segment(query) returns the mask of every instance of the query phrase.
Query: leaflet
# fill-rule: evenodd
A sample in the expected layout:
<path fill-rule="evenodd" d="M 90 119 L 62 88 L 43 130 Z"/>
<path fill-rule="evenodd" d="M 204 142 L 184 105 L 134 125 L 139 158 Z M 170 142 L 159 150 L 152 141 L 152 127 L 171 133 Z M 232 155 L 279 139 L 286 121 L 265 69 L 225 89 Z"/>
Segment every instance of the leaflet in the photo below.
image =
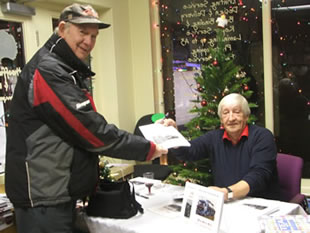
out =
<path fill-rule="evenodd" d="M 172 148 L 184 146 L 188 147 L 191 145 L 190 144 L 179 131 L 172 126 L 165 126 L 161 124 L 155 123 L 154 124 L 150 124 L 141 126 L 139 128 L 146 139 L 147 139 L 167 149 Z"/>
<path fill-rule="evenodd" d="M 215 233 L 219 232 L 221 219 L 223 210 L 224 197 L 223 193 L 197 184 L 189 183 L 191 182 L 186 182 L 183 200 L 182 205 L 181 215 L 185 218 L 206 228 L 206 232 Z"/>
<path fill-rule="evenodd" d="M 282 216 L 262 216 L 259 220 L 262 232 L 267 233 L 303 233 L 310 232 L 310 218 L 309 216 L 297 215 L 286 215 Z"/>

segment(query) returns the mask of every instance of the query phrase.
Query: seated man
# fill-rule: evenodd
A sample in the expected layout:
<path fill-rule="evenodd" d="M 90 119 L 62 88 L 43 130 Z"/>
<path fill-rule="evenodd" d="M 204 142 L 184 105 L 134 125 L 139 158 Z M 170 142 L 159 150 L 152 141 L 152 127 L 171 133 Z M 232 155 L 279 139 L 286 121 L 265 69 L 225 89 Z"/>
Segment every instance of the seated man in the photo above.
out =
<path fill-rule="evenodd" d="M 218 111 L 222 126 L 220 129 L 213 130 L 191 141 L 191 147 L 181 147 L 169 150 L 168 156 L 171 153 L 181 160 L 197 160 L 209 158 L 211 163 L 214 182 L 214 186 L 209 187 L 220 191 L 225 194 L 225 201 L 229 200 L 242 198 L 246 196 L 250 196 L 281 200 L 277 171 L 276 162 L 277 151 L 273 135 L 268 129 L 260 127 L 256 125 L 248 125 L 247 121 L 250 114 L 250 110 L 247 100 L 240 94 L 233 93 L 224 97 L 219 104 Z M 176 127 L 176 123 L 171 119 L 165 119 L 162 123 L 167 126 L 170 125 Z"/>

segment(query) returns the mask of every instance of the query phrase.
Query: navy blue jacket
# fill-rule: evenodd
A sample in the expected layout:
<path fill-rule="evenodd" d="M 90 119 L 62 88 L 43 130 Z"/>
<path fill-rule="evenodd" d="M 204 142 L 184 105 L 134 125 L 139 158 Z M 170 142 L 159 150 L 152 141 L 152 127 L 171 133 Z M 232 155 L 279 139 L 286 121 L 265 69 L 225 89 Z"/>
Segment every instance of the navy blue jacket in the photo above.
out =
<path fill-rule="evenodd" d="M 250 188 L 249 196 L 261 197 L 271 199 L 276 199 L 281 200 L 277 171 L 276 162 L 277 151 L 273 135 L 268 129 L 253 125 L 249 125 L 249 137 L 243 136 L 240 140 L 237 145 L 233 145 L 228 139 L 223 139 L 224 129 L 211 130 L 202 136 L 191 141 L 191 147 L 181 147 L 177 149 L 168 150 L 179 159 L 188 161 L 209 158 L 211 162 L 214 185 L 221 187 L 229 186 L 236 183 L 241 180 L 245 181 L 249 184 Z"/>

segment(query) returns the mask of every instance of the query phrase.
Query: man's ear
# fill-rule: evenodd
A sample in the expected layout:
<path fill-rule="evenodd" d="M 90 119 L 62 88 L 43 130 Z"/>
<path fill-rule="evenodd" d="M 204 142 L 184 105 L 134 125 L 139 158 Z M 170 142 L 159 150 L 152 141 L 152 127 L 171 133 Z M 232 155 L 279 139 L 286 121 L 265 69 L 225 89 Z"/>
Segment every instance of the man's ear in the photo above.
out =
<path fill-rule="evenodd" d="M 66 23 L 63 21 L 61 21 L 58 25 L 58 35 L 63 38 L 64 37 L 65 25 Z"/>

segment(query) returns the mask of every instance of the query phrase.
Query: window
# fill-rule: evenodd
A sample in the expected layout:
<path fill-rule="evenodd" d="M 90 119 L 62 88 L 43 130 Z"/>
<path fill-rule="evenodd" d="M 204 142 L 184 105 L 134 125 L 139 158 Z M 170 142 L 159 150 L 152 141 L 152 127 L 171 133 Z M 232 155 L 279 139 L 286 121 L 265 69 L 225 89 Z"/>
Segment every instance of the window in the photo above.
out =
<path fill-rule="evenodd" d="M 278 150 L 282 152 L 299 156 L 303 158 L 305 163 L 303 176 L 310 178 L 310 170 L 306 168 L 310 166 L 310 149 L 309 145 L 310 131 L 310 32 L 310 8 L 309 1 L 304 0 L 292 1 L 281 2 L 283 1 L 275 1 L 272 8 L 273 28 L 273 70 L 274 92 L 275 135 L 277 140 Z"/>
<path fill-rule="evenodd" d="M 260 107 L 254 112 L 258 119 L 257 124 L 265 126 L 263 50 L 262 33 L 262 20 L 261 1 L 255 0 L 227 0 L 223 1 L 209 0 L 160 0 L 159 5 L 164 87 L 165 110 L 173 117 L 182 124 L 190 119 L 186 115 L 191 108 L 190 100 L 195 98 L 196 85 L 192 77 L 199 71 L 200 67 L 208 57 L 207 48 L 212 45 L 213 31 L 217 25 L 215 22 L 220 13 L 224 12 L 229 21 L 225 29 L 231 45 L 231 49 L 237 57 L 239 64 L 243 66 L 247 74 L 252 77 L 251 88 L 254 92 L 253 101 Z M 274 0 L 272 6 L 273 86 L 268 88 L 273 88 L 274 94 L 274 133 L 279 152 L 294 154 L 303 158 L 305 163 L 303 176 L 310 178 L 310 151 L 308 144 L 310 136 L 310 15 L 310 7 L 309 0 Z"/>
<path fill-rule="evenodd" d="M 225 34 L 225 38 L 229 43 L 226 48 L 232 51 L 236 57 L 236 63 L 244 67 L 242 68 L 251 79 L 248 87 L 254 91 L 250 101 L 257 103 L 259 107 L 252 110 L 258 119 L 256 124 L 264 125 L 264 92 L 263 59 L 261 5 L 260 1 L 227 0 L 223 1 L 209 0 L 160 0 L 159 5 L 161 40 L 162 50 L 165 111 L 170 113 L 170 117 L 175 117 L 178 125 L 182 125 L 188 121 L 192 116 L 187 112 L 194 106 L 190 101 L 195 99 L 196 89 L 194 78 L 195 73 L 200 72 L 200 65 L 207 61 L 209 56 L 207 48 L 215 46 L 215 30 L 218 25 L 217 19 L 224 14 L 229 23 L 224 28 Z"/>
<path fill-rule="evenodd" d="M 24 56 L 23 37 L 22 23 L 20 23 L 0 20 L 0 42 L 1 40 L 0 49 L 0 58 L 1 62 L 0 67 L 0 100 L 4 107 L 5 112 L 7 112 L 9 108 L 10 101 L 12 97 L 17 78 L 23 67 L 25 62 Z"/>
<path fill-rule="evenodd" d="M 0 148 L 0 172 L 4 171 L 5 148 L 6 142 L 6 133 L 5 129 L 9 115 L 9 108 L 10 104 L 14 91 L 18 76 L 20 74 L 25 62 L 24 56 L 23 37 L 22 23 L 20 23 L 0 20 L 0 84 Z"/>

